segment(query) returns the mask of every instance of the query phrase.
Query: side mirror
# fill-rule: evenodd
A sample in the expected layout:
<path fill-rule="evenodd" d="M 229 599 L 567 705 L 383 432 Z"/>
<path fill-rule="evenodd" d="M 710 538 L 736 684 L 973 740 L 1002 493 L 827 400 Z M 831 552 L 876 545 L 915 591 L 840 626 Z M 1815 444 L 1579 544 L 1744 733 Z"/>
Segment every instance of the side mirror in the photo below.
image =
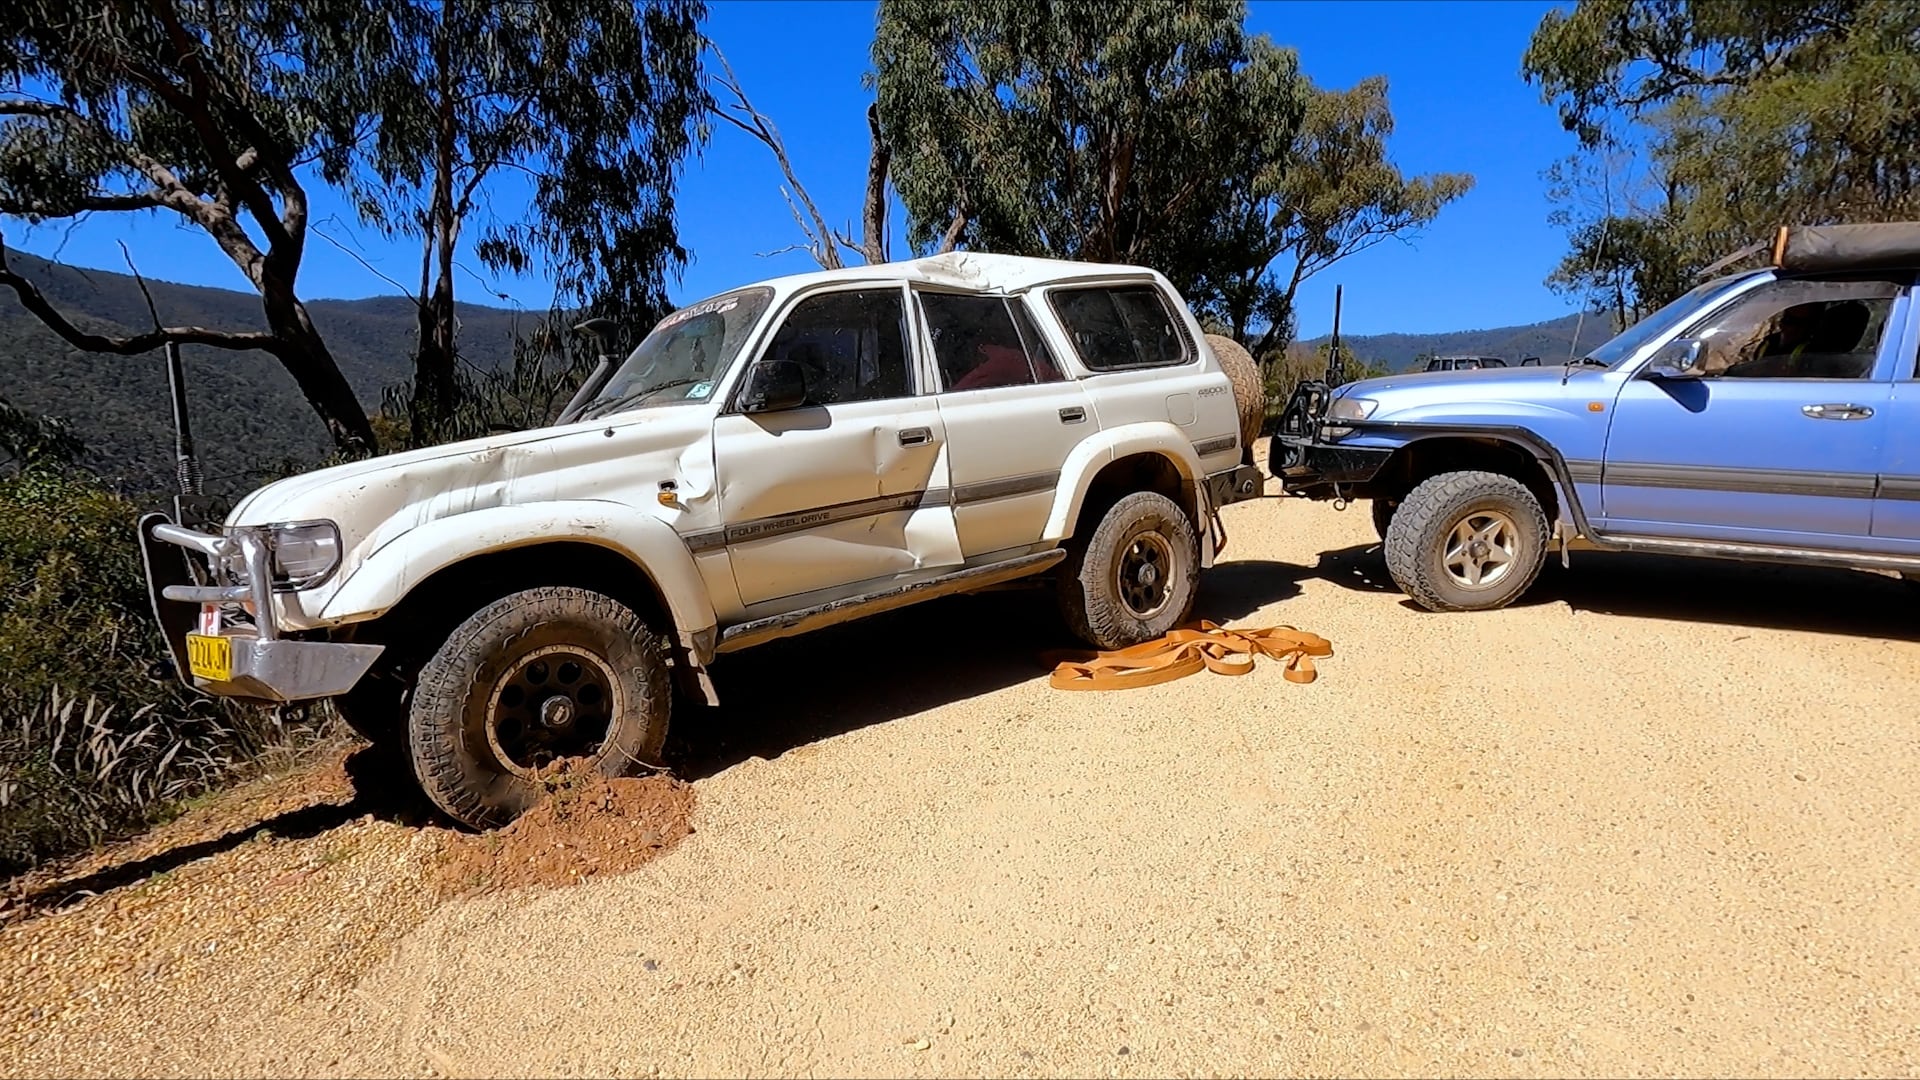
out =
<path fill-rule="evenodd" d="M 1705 342 L 1695 338 L 1681 338 L 1668 343 L 1648 363 L 1642 372 L 1649 379 L 1690 379 L 1698 377 L 1697 367 L 1705 353 Z"/>
<path fill-rule="evenodd" d="M 740 400 L 741 410 L 745 413 L 761 413 L 788 410 L 805 405 L 808 394 L 804 372 L 796 362 L 782 359 L 768 361 L 758 365 L 751 371 Z"/>

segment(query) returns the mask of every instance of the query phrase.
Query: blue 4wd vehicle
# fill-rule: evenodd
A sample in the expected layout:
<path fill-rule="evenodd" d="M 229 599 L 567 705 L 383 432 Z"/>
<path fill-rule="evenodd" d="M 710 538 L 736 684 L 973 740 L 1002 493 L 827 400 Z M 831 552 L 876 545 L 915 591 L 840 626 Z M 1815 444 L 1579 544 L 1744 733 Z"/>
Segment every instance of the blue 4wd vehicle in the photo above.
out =
<path fill-rule="evenodd" d="M 1312 381 L 1297 388 L 1270 447 L 1270 467 L 1288 493 L 1318 499 L 1370 499 L 1392 578 L 1416 603 L 1435 611 L 1482 610 L 1507 605 L 1530 587 L 1551 549 L 1624 550 L 1889 570 L 1920 577 L 1920 308 L 1916 308 L 1920 223 L 1783 229 L 1772 246 L 1772 265 L 1707 281 L 1578 360 L 1562 366 L 1386 376 L 1337 386 Z"/>

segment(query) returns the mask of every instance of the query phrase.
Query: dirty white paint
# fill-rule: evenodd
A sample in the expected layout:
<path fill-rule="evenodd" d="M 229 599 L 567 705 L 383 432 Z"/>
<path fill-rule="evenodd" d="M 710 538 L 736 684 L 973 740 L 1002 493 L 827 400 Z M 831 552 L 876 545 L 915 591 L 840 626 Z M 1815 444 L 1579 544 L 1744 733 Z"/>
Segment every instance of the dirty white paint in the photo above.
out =
<path fill-rule="evenodd" d="M 377 617 L 433 572 L 476 554 L 556 540 L 586 541 L 623 553 L 646 569 L 666 595 L 680 630 L 687 634 L 949 571 L 963 564 L 1047 547 L 1066 536 L 1085 484 L 1101 465 L 1135 451 L 1166 454 L 1190 480 L 1238 463 L 1237 446 L 1198 459 L 1192 445 L 1238 431 L 1237 413 L 1228 383 L 1184 305 L 1174 305 L 1197 352 L 1181 367 L 1094 373 L 1082 364 L 1045 300 L 1052 287 L 1113 281 L 1150 282 L 1176 297 L 1166 279 L 1149 269 L 957 252 L 928 259 L 773 279 L 774 300 L 709 399 L 661 404 L 587 421 L 381 457 L 280 480 L 251 493 L 228 518 L 233 525 L 325 519 L 339 523 L 343 544 L 342 568 L 319 588 L 277 599 L 279 619 L 288 629 L 311 629 Z M 810 292 L 862 282 L 1030 295 L 1031 314 L 1068 381 L 746 416 L 727 411 L 736 388 L 791 305 Z M 968 502 L 953 495 L 1016 482 L 1056 473 L 1058 486 Z M 909 340 L 914 368 L 925 385 L 935 370 L 924 329 L 914 313 Z M 853 515 L 844 505 L 897 498 L 905 502 Z M 903 446 L 901 428 L 928 428 L 926 442 Z M 1084 409 L 1084 422 L 1062 423 L 1061 409 Z"/>

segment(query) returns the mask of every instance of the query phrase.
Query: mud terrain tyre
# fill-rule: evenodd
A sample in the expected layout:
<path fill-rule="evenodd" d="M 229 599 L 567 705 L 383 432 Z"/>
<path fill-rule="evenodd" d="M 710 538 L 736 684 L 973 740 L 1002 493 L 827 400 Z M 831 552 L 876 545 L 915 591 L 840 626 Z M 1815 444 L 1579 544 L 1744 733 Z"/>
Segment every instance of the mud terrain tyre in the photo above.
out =
<path fill-rule="evenodd" d="M 1125 496 L 1108 509 L 1086 540 L 1074 544 L 1060 571 L 1058 595 L 1062 616 L 1074 634 L 1097 649 L 1118 649 L 1151 640 L 1184 623 L 1190 613 L 1197 590 L 1199 563 L 1198 540 L 1188 516 L 1173 500 L 1154 492 L 1138 492 Z"/>
<path fill-rule="evenodd" d="M 1208 334 L 1205 339 L 1231 384 L 1240 422 L 1240 445 L 1247 454 L 1256 443 L 1265 417 L 1266 403 L 1264 385 L 1258 365 L 1248 350 L 1230 337 Z"/>
<path fill-rule="evenodd" d="M 488 605 L 462 623 L 421 670 L 410 708 L 409 741 L 415 774 L 429 799 L 454 820 L 479 830 L 509 823 L 543 797 L 560 761 L 569 760 L 574 770 L 619 777 L 659 763 L 666 739 L 670 707 L 668 670 L 661 638 L 630 610 L 602 594 L 571 587 L 545 587 L 514 593 Z"/>
<path fill-rule="evenodd" d="M 1497 609 L 1514 601 L 1535 581 L 1546 558 L 1547 523 L 1539 501 L 1527 487 L 1509 476 L 1481 471 L 1442 473 L 1423 482 L 1409 493 L 1393 515 L 1384 546 L 1388 570 L 1398 586 L 1420 606 L 1435 612 Z"/>

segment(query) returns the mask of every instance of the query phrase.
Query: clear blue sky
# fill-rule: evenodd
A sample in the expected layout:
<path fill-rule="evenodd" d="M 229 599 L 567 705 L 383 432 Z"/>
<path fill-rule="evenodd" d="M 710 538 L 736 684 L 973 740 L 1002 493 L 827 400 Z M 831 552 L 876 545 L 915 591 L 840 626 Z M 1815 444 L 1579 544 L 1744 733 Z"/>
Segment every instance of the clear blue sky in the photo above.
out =
<path fill-rule="evenodd" d="M 1321 86 L 1345 87 L 1373 73 L 1387 75 L 1397 127 L 1390 144 L 1393 159 L 1407 172 L 1466 171 L 1477 176 L 1476 188 L 1410 244 L 1391 241 L 1337 265 L 1301 289 L 1299 336 L 1323 334 L 1330 324 L 1334 284 L 1345 285 L 1344 330 L 1351 333 L 1440 331 L 1531 322 L 1573 310 L 1541 284 L 1565 247 L 1561 233 L 1549 225 L 1541 170 L 1574 148 L 1549 106 L 1520 78 L 1519 63 L 1529 35 L 1551 2 L 1274 2 L 1253 2 L 1248 27 L 1298 51 L 1304 70 Z M 706 32 L 727 55 L 755 105 L 778 123 L 803 182 L 834 223 L 857 222 L 867 156 L 864 88 L 875 6 L 870 0 L 714 0 Z M 782 198 L 778 168 L 763 146 L 723 123 L 682 179 L 678 228 L 694 259 L 671 295 L 684 302 L 757 278 L 814 268 L 804 252 L 760 257 L 801 239 Z M 125 269 L 117 241 L 124 240 L 148 277 L 233 288 L 246 285 L 210 239 L 153 212 L 131 222 L 126 215 L 98 215 L 73 231 L 5 222 L 9 244 L 83 266 Z M 356 298 L 396 291 L 357 261 L 316 236 L 301 274 L 304 298 Z M 367 260 L 400 282 L 418 280 L 418 246 L 410 241 L 390 245 L 352 224 L 346 208 L 316 186 L 318 228 L 343 241 L 357 241 Z M 543 310 L 551 300 L 551 284 L 537 275 L 493 282 L 513 302 Z M 478 277 L 464 273 L 457 284 L 467 301 L 503 303 L 485 296 Z"/>

